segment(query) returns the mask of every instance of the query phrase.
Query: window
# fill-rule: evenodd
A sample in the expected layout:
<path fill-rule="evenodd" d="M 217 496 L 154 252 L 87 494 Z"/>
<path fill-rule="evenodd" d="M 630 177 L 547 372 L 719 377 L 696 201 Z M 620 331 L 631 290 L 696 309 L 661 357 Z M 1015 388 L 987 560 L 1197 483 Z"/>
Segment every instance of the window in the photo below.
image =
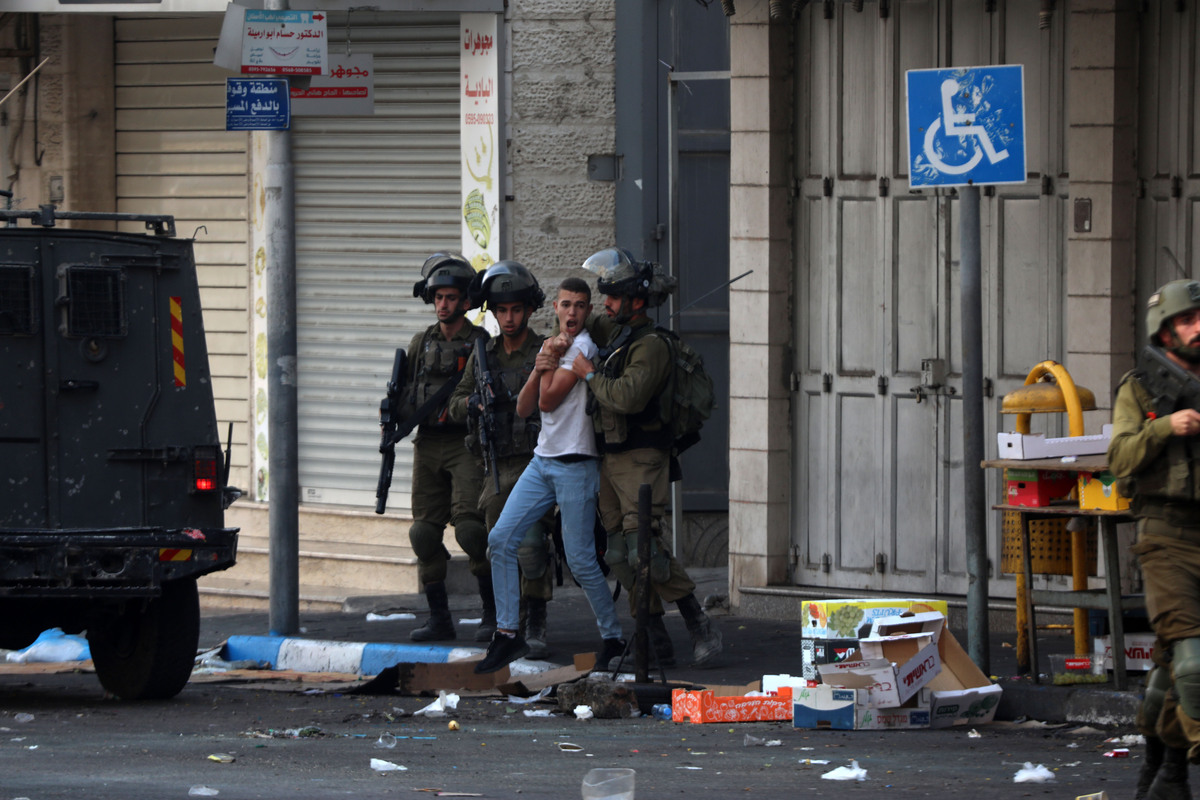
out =
<path fill-rule="evenodd" d="M 126 332 L 125 278 L 122 270 L 110 268 L 73 266 L 66 268 L 66 292 L 65 303 L 67 319 L 67 335 L 78 337 L 123 337 Z"/>
<path fill-rule="evenodd" d="M 34 272 L 32 267 L 21 265 L 0 265 L 0 335 L 29 335 L 35 332 L 35 301 Z"/>

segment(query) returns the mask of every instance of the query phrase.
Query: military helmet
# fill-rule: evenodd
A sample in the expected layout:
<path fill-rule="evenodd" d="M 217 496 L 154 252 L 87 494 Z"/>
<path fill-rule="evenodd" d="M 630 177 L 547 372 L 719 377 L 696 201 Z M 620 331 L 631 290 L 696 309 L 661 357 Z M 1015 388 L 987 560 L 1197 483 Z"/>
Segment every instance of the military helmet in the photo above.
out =
<path fill-rule="evenodd" d="M 421 298 L 427 303 L 432 303 L 437 288 L 451 288 L 459 290 L 465 298 L 468 288 L 476 273 L 466 258 L 460 253 L 446 251 L 433 254 L 425 262 L 421 270 L 422 279 L 414 285 L 413 296 Z"/>
<path fill-rule="evenodd" d="M 595 253 L 584 262 L 583 268 L 596 274 L 598 278 L 597 287 L 601 294 L 645 298 L 648 306 L 655 307 L 662 304 L 677 285 L 676 279 L 663 271 L 659 264 L 637 260 L 628 249 L 620 248 L 609 248 Z"/>
<path fill-rule="evenodd" d="M 534 310 L 540 309 L 546 296 L 533 275 L 524 265 L 516 261 L 505 260 L 496 263 L 483 272 L 476 274 L 468 291 L 473 306 L 479 307 L 485 302 L 490 310 L 502 303 L 523 302 Z"/>
<path fill-rule="evenodd" d="M 1200 281 L 1192 280 L 1174 280 L 1160 287 L 1150 298 L 1147 304 L 1147 335 L 1152 345 L 1159 345 L 1158 334 L 1162 327 L 1178 314 L 1200 308 Z"/>

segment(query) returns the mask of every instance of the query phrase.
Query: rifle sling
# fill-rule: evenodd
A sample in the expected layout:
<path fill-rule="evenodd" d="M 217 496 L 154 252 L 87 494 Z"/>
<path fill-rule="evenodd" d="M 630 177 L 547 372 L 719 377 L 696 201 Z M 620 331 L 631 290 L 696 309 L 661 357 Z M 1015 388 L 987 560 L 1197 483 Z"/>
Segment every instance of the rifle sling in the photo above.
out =
<path fill-rule="evenodd" d="M 451 376 L 442 387 L 413 413 L 398 429 L 393 438 L 393 444 L 406 437 L 425 418 L 446 400 L 457 386 L 463 376 L 463 370 L 461 369 Z"/>

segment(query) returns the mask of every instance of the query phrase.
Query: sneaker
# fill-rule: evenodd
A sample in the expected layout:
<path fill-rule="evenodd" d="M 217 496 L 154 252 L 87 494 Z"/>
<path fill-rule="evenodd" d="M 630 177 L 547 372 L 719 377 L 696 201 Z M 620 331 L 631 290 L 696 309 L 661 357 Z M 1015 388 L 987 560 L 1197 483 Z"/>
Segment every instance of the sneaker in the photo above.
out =
<path fill-rule="evenodd" d="M 620 659 L 626 648 L 626 640 L 619 638 L 605 638 L 600 652 L 596 662 L 597 666 L 606 665 L 611 669 L 615 669 L 615 662 Z"/>
<path fill-rule="evenodd" d="M 519 633 L 509 636 L 497 631 L 491 640 L 484 658 L 474 668 L 475 674 L 481 674 L 497 672 L 510 663 L 529 653 L 529 648 L 525 640 Z"/>

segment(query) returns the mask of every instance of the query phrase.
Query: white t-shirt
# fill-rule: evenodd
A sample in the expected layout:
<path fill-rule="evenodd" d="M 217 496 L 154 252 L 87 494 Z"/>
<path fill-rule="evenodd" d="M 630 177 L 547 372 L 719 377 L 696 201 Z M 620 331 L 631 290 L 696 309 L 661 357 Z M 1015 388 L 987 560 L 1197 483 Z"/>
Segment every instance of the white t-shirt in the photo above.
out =
<path fill-rule="evenodd" d="M 592 421 L 586 410 L 587 394 L 586 381 L 578 380 L 554 411 L 541 412 L 541 428 L 535 454 L 544 457 L 553 457 L 576 454 L 598 456 Z M 597 348 L 587 331 L 583 330 L 576 337 L 559 362 L 559 368 L 570 370 L 577 354 L 581 354 L 591 362 L 596 358 Z"/>

